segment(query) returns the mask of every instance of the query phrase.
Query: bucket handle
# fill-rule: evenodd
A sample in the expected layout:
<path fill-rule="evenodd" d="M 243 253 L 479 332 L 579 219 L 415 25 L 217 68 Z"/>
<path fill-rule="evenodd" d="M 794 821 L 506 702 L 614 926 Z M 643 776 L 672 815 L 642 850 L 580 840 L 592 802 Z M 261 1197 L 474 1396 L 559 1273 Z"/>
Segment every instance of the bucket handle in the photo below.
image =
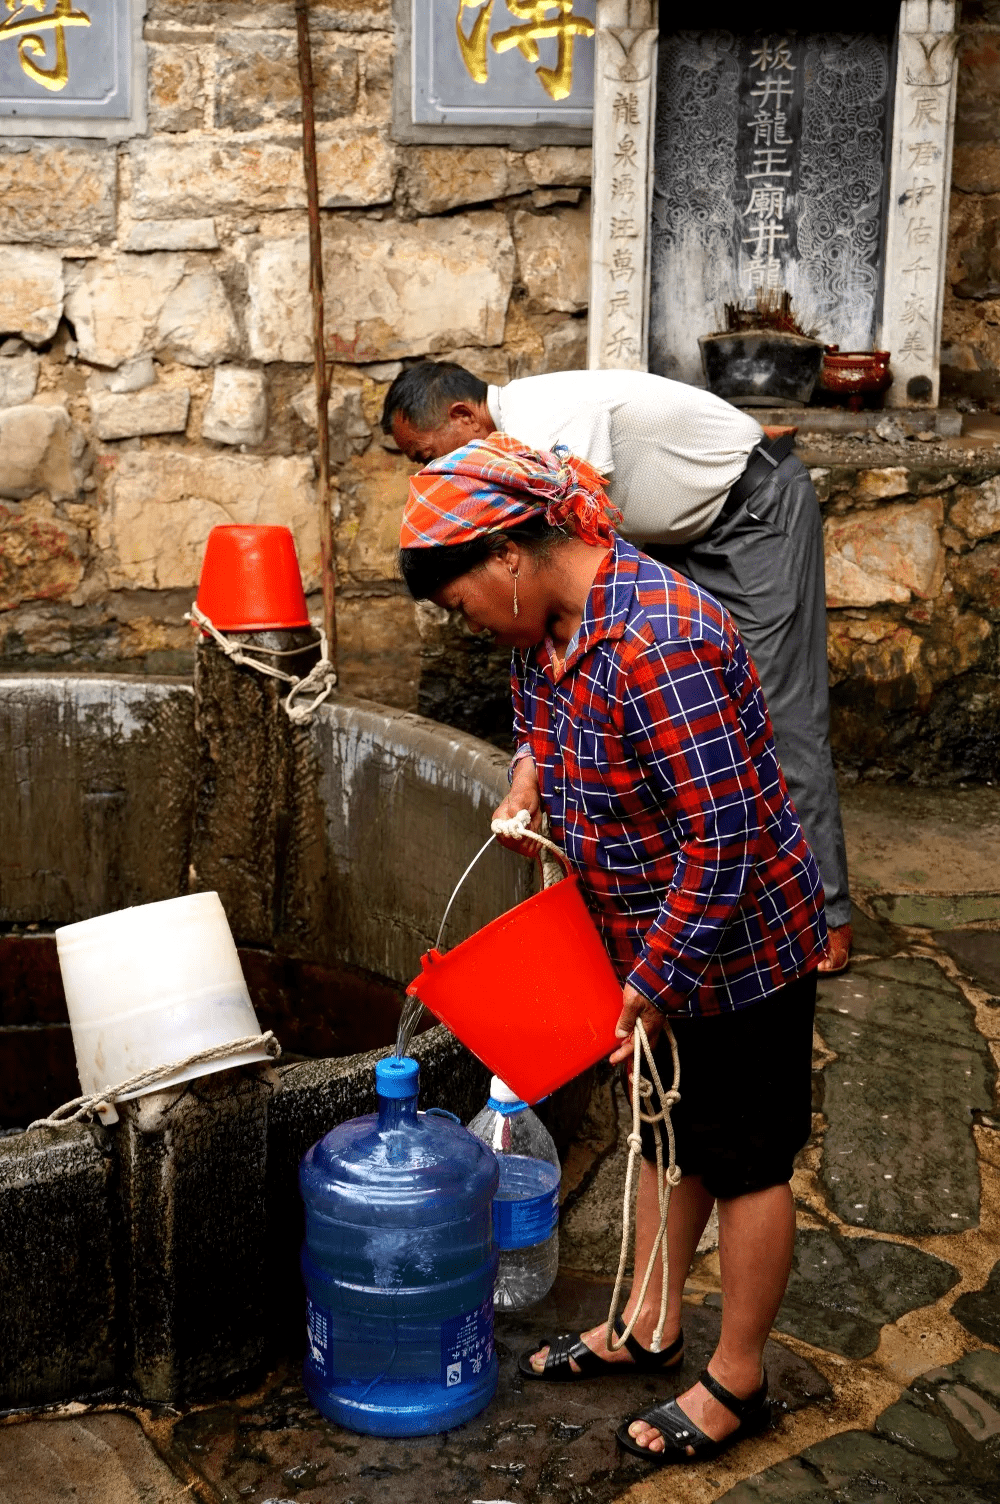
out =
<path fill-rule="evenodd" d="M 434 950 L 439 951 L 444 931 L 452 906 L 463 884 L 487 849 L 501 835 L 511 838 L 533 840 L 556 857 L 563 867 L 562 877 L 570 874 L 570 865 L 564 853 L 547 835 L 529 829 L 531 817 L 527 810 L 522 810 L 509 819 L 495 819 L 491 825 L 492 834 L 476 854 L 459 879 L 446 906 L 435 943 Z M 544 886 L 550 886 L 559 879 L 546 875 Z"/>

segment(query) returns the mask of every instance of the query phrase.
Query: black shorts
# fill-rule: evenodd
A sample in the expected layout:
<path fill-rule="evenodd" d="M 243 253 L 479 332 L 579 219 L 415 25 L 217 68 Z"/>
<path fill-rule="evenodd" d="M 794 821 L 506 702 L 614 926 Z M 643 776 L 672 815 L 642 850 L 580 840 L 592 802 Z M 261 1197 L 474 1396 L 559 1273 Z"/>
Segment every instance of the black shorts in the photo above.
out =
<path fill-rule="evenodd" d="M 814 970 L 761 1002 L 718 1016 L 670 1019 L 677 1040 L 681 1071 L 681 1100 L 673 1109 L 677 1162 L 684 1175 L 698 1175 L 713 1197 L 727 1199 L 789 1181 L 795 1156 L 808 1140 L 811 1128 L 811 1065 L 817 978 Z M 664 1031 L 653 1053 L 665 1089 L 673 1079 L 671 1051 Z M 642 1125 L 643 1157 L 655 1163 L 655 1143 L 652 1128 Z"/>

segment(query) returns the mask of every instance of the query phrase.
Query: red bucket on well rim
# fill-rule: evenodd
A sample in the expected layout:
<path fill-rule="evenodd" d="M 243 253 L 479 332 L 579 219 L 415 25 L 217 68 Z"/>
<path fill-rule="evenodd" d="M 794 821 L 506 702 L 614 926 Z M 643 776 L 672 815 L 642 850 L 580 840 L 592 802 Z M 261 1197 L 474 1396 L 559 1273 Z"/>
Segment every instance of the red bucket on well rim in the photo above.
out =
<path fill-rule="evenodd" d="M 532 896 L 442 956 L 436 949 L 422 956 L 422 973 L 408 986 L 407 993 L 416 996 L 492 1071 L 529 1103 L 535 1103 L 607 1055 L 616 1047 L 615 1027 L 621 1012 L 622 990 L 574 874 Z"/>
<path fill-rule="evenodd" d="M 212 528 L 207 541 L 196 606 L 220 631 L 251 631 L 302 628 L 311 626 L 293 536 L 288 527 L 257 525 L 222 525 Z"/>

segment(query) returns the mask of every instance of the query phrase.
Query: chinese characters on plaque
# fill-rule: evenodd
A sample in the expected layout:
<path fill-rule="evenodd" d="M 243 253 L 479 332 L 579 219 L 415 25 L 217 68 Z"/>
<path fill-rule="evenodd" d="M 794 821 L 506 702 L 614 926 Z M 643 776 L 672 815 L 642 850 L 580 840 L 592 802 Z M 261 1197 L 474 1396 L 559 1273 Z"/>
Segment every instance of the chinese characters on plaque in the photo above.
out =
<path fill-rule="evenodd" d="M 413 34 L 412 121 L 453 125 L 561 125 L 583 129 L 590 125 L 592 112 L 596 0 L 413 0 Z"/>
<path fill-rule="evenodd" d="M 740 280 L 747 292 L 784 290 L 787 281 L 785 265 L 790 234 L 785 217 L 793 202 L 796 133 L 790 119 L 793 113 L 797 66 L 792 60 L 790 41 L 766 37 L 751 48 L 749 97 L 752 114 L 745 126 L 745 140 L 749 142 L 750 164 L 742 174 L 746 189 Z M 796 126 L 800 112 L 795 110 Z"/>
<path fill-rule="evenodd" d="M 0 117 L 45 121 L 63 118 L 122 120 L 130 116 L 132 71 L 132 11 L 129 0 L 0 0 Z"/>

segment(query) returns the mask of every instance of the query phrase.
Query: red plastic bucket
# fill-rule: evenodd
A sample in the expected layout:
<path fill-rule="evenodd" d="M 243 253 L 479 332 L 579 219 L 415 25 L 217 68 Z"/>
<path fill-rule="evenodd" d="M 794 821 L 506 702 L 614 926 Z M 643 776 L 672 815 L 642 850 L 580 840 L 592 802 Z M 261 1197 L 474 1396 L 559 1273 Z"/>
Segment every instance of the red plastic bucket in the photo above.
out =
<path fill-rule="evenodd" d="M 621 1012 L 622 990 L 575 876 L 570 876 L 517 905 L 444 955 L 433 949 L 422 957 L 422 972 L 407 988 L 495 1074 L 500 1076 L 525 1102 L 535 1103 L 607 1055 L 616 1047 L 615 1027 Z"/>
<path fill-rule="evenodd" d="M 196 607 L 221 631 L 253 631 L 310 627 L 310 623 L 293 536 L 288 527 L 256 525 L 223 525 L 212 528 L 207 541 L 196 603 Z"/>

